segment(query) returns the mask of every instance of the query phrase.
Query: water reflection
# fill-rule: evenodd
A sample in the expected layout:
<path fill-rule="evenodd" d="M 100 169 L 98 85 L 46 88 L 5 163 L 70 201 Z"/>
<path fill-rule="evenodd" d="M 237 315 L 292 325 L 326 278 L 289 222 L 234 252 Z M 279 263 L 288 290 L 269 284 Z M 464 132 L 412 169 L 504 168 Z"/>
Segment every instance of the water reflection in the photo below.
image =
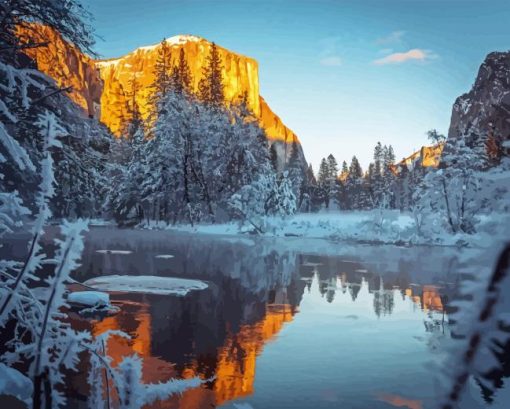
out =
<path fill-rule="evenodd" d="M 153 408 L 199 409 L 222 406 L 229 407 L 236 401 L 251 402 L 255 408 L 309 408 L 312 403 L 317 407 L 335 407 L 352 399 L 375 408 L 398 402 L 414 402 L 412 407 L 421 407 L 432 395 L 432 382 L 422 384 L 418 397 L 412 385 L 401 380 L 399 371 L 412 370 L 412 374 L 426 374 L 420 363 L 428 358 L 425 342 L 421 346 L 415 342 L 445 320 L 445 302 L 455 289 L 455 252 L 436 259 L 442 264 L 425 267 L 415 262 L 426 255 L 420 251 L 394 248 L 381 252 L 381 248 L 365 247 L 336 249 L 336 256 L 317 255 L 323 250 L 296 248 L 296 243 L 249 240 L 212 239 L 199 236 L 139 232 L 127 238 L 121 230 L 91 231 L 87 240 L 83 265 L 75 276 L 81 280 L 104 274 L 138 274 L 163 275 L 201 279 L 209 282 L 209 289 L 180 297 L 134 294 L 112 294 L 112 300 L 122 309 L 118 315 L 85 322 L 96 335 L 108 330 L 121 330 L 131 335 L 131 341 L 114 335 L 107 345 L 114 363 L 135 352 L 144 357 L 143 378 L 145 382 L 164 381 L 172 377 L 188 377 L 215 378 L 210 383 L 167 401 L 154 404 Z M 394 336 L 407 338 L 405 345 L 416 355 L 409 363 L 393 365 L 388 358 L 389 367 L 395 368 L 385 379 L 377 382 L 377 389 L 368 381 L 343 380 L 356 396 L 338 396 L 339 386 L 324 387 L 320 368 L 322 357 L 312 358 L 303 340 L 313 338 L 328 340 L 328 332 L 340 339 L 340 332 L 352 336 L 352 344 L 343 347 L 363 361 L 346 364 L 346 360 L 324 362 L 322 366 L 333 365 L 334 374 L 341 380 L 343 375 L 335 373 L 354 370 L 368 376 L 365 360 L 374 358 L 365 350 L 357 349 L 358 337 L 368 338 L 376 326 L 381 343 Z M 298 365 L 313 378 L 306 383 L 315 384 L 316 392 L 309 392 L 309 400 L 296 398 L 300 375 L 297 367 L 286 377 L 271 372 Z M 336 329 L 331 322 L 290 341 L 280 335 L 284 330 L 299 331 L 317 313 L 315 320 L 341 318 Z M 288 350 L 296 349 L 292 359 L 273 358 L 269 363 L 265 361 L 265 350 L 277 339 L 276 345 L 287 345 Z M 283 386 L 291 387 L 292 393 L 278 392 Z M 98 252 L 97 249 L 116 249 L 122 252 Z M 270 401 L 265 401 L 259 390 L 268 396 L 275 394 Z M 395 322 L 413 323 L 396 327 Z M 174 256 L 161 258 L 161 254 Z"/>
<path fill-rule="evenodd" d="M 155 275 L 202 279 L 209 283 L 208 290 L 193 292 L 184 297 L 132 294 L 112 294 L 111 298 L 120 308 L 118 315 L 92 320 L 74 316 L 74 325 L 89 329 L 96 335 L 108 330 L 121 330 L 132 336 L 131 341 L 114 335 L 108 342 L 108 352 L 115 364 L 124 356 L 136 353 L 144 357 L 143 378 L 145 382 L 165 381 L 173 377 L 215 379 L 200 387 L 164 402 L 155 403 L 152 408 L 194 409 L 215 407 L 234 408 L 234 403 L 249 402 L 255 409 L 290 408 L 297 409 L 351 407 L 388 408 L 388 405 L 427 408 L 434 396 L 433 376 L 424 366 L 432 358 L 427 336 L 444 332 L 449 300 L 455 296 L 458 279 L 458 253 L 454 249 L 406 248 L 382 246 L 347 246 L 323 241 L 287 238 L 272 240 L 213 238 L 202 236 L 150 231 L 128 231 L 110 228 L 92 228 L 87 237 L 82 266 L 73 275 L 81 282 L 96 276 L 112 274 Z"/>

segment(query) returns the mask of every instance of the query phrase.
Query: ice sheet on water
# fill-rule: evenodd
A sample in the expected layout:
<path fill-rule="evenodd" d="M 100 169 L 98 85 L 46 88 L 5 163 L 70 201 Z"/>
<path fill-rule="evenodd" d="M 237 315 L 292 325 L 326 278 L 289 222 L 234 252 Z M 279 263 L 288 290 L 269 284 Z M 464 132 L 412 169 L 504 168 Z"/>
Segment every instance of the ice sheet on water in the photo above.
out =
<path fill-rule="evenodd" d="M 123 255 L 127 255 L 132 253 L 132 251 L 128 250 L 119 250 L 103 249 L 99 249 L 101 250 L 96 250 L 97 253 L 104 254 L 112 254 Z"/>
<path fill-rule="evenodd" d="M 68 302 L 74 304 L 90 307 L 99 306 L 106 306 L 110 304 L 110 298 L 108 293 L 96 291 L 76 291 L 78 292 L 73 292 L 68 295 Z"/>
<path fill-rule="evenodd" d="M 108 276 L 97 277 L 88 280 L 83 284 L 101 291 L 120 292 L 130 292 L 152 294 L 186 296 L 190 291 L 199 290 L 203 290 L 207 288 L 208 284 L 200 280 L 187 279 L 171 277 L 147 276 L 112 275 Z"/>
<path fill-rule="evenodd" d="M 304 262 L 303 261 L 302 266 L 311 267 L 316 267 L 324 265 L 322 264 L 324 263 L 316 262 Z"/>

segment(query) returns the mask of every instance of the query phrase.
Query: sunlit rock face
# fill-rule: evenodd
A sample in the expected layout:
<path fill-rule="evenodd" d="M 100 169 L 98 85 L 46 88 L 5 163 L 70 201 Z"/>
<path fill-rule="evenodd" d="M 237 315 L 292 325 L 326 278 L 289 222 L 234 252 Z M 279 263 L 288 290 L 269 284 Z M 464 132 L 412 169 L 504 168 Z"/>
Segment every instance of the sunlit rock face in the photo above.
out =
<path fill-rule="evenodd" d="M 478 138 L 485 137 L 492 134 L 503 140 L 508 140 L 510 136 L 510 52 L 494 52 L 487 55 L 478 72 L 474 85 L 470 91 L 457 98 L 453 106 L 450 126 L 448 136 L 449 141 L 455 140 L 459 138 L 466 138 L 468 143 L 476 143 Z"/>
<path fill-rule="evenodd" d="M 136 95 L 136 101 L 143 118 L 147 118 L 150 110 L 149 99 L 151 92 L 151 85 L 154 81 L 154 69 L 160 47 L 160 43 L 150 46 L 141 47 L 119 58 L 106 60 L 94 60 L 67 42 L 57 33 L 48 27 L 38 26 L 38 29 L 50 43 L 47 47 L 27 49 L 26 53 L 36 62 L 37 68 L 54 79 L 60 88 L 71 87 L 70 97 L 76 103 L 90 116 L 98 117 L 118 137 L 125 121 L 131 119 L 128 107 L 132 92 L 132 82 L 135 78 L 139 89 Z M 297 136 L 289 129 L 283 123 L 259 94 L 258 64 L 256 60 L 233 52 L 218 46 L 218 50 L 223 66 L 224 95 L 227 105 L 238 102 L 241 98 L 245 98 L 250 109 L 258 119 L 269 140 L 276 143 L 280 166 L 290 157 L 291 151 L 286 145 L 298 140 Z M 179 35 L 166 39 L 170 47 L 172 64 L 176 64 L 181 49 L 184 49 L 186 60 L 192 73 L 192 85 L 196 93 L 204 65 L 212 47 L 212 43 L 202 38 L 189 35 Z M 304 155 L 299 144 L 300 154 L 304 161 Z"/>
<path fill-rule="evenodd" d="M 55 80 L 57 86 L 61 88 L 73 87 L 67 95 L 90 116 L 100 116 L 100 103 L 103 85 L 93 59 L 83 53 L 77 48 L 68 43 L 55 31 L 45 26 L 33 25 L 33 31 L 24 34 L 31 37 L 33 42 L 41 42 L 46 39 L 48 43 L 45 47 L 27 48 L 23 51 L 35 61 L 38 69 Z"/>
<path fill-rule="evenodd" d="M 430 146 L 423 146 L 420 150 L 413 153 L 409 156 L 403 159 L 394 165 L 392 165 L 391 170 L 396 174 L 400 173 L 400 172 L 404 166 L 409 170 L 413 169 L 416 167 L 437 167 L 439 164 L 444 146 L 443 142 L 438 144 Z"/>
<path fill-rule="evenodd" d="M 101 77 L 104 83 L 104 89 L 101 99 L 101 119 L 115 134 L 119 134 L 121 127 L 121 119 L 127 117 L 126 104 L 131 92 L 131 81 L 136 79 L 141 89 L 136 96 L 136 101 L 144 118 L 148 115 L 150 108 L 148 101 L 151 90 L 150 86 L 154 81 L 154 69 L 160 48 L 160 44 L 149 46 L 141 47 L 126 55 L 117 59 L 113 59 L 97 62 Z M 279 117 L 275 115 L 259 93 L 258 63 L 253 59 L 230 51 L 221 47 L 217 47 L 223 64 L 224 95 L 227 104 L 235 103 L 245 96 L 250 109 L 260 121 L 261 126 L 265 129 L 269 139 L 291 143 L 295 137 L 294 133 L 283 124 Z M 202 38 L 188 35 L 179 35 L 166 39 L 167 43 L 170 47 L 172 65 L 176 64 L 179 57 L 180 49 L 184 49 L 185 57 L 192 74 L 192 82 L 193 90 L 197 92 L 203 69 L 211 49 L 212 43 Z"/>
<path fill-rule="evenodd" d="M 136 101 L 144 118 L 148 115 L 150 108 L 148 100 L 155 77 L 154 72 L 160 44 L 151 46 L 141 47 L 120 58 L 97 62 L 101 77 L 104 82 L 104 90 L 102 96 L 102 108 L 101 119 L 117 135 L 120 129 L 119 118 L 119 112 L 128 115 L 124 110 L 131 91 L 131 81 L 135 78 L 141 88 L 136 97 Z M 222 48 L 217 47 L 223 63 L 224 94 L 227 102 L 236 102 L 246 93 L 248 104 L 256 116 L 260 116 L 258 72 L 258 66 L 256 61 L 250 58 L 238 55 Z M 166 39 L 171 51 L 171 64 L 176 66 L 181 48 L 185 50 L 185 57 L 192 74 L 192 85 L 195 92 L 197 92 L 199 82 L 202 77 L 202 69 L 206 63 L 212 44 L 201 38 L 193 36 L 184 36 L 180 35 Z"/>

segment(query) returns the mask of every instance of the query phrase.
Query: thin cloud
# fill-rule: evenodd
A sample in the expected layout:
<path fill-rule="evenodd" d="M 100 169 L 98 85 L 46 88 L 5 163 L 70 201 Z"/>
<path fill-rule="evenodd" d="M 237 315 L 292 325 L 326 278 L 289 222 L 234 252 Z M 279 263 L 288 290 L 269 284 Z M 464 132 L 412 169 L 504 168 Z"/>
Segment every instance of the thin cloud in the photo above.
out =
<path fill-rule="evenodd" d="M 404 35 L 406 31 L 395 31 L 384 37 L 379 38 L 376 40 L 376 44 L 381 45 L 385 45 L 395 43 L 400 41 Z"/>
<path fill-rule="evenodd" d="M 410 61 L 424 61 L 436 58 L 438 57 L 429 50 L 417 49 L 412 49 L 406 52 L 400 52 L 391 54 L 379 59 L 373 61 L 373 64 L 377 65 L 400 64 Z"/>
<path fill-rule="evenodd" d="M 337 67 L 342 65 L 342 60 L 340 57 L 336 56 L 328 56 L 330 57 L 325 57 L 320 60 L 320 64 L 324 66 Z"/>
<path fill-rule="evenodd" d="M 383 55 L 385 54 L 389 54 L 393 53 L 394 50 L 391 48 L 385 48 L 380 50 L 379 49 L 378 53 Z"/>
<path fill-rule="evenodd" d="M 340 50 L 341 38 L 337 36 L 335 37 L 329 37 L 321 39 L 319 43 L 321 48 L 319 55 L 319 64 L 323 66 L 330 67 L 338 67 L 342 65 L 342 60 Z"/>

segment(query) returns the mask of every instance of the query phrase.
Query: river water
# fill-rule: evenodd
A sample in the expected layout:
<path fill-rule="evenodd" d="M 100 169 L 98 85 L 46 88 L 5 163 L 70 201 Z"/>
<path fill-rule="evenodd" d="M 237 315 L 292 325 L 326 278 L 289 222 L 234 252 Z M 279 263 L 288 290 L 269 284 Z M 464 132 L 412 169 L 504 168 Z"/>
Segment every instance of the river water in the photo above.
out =
<path fill-rule="evenodd" d="M 121 309 L 118 314 L 106 317 L 85 318 L 73 313 L 73 323 L 76 327 L 90 330 L 97 335 L 109 329 L 121 330 L 132 336 L 130 341 L 113 336 L 108 343 L 108 353 L 118 363 L 124 356 L 136 353 L 143 357 L 143 382 L 160 382 L 170 378 L 199 376 L 211 380 L 202 386 L 150 407 L 187 409 L 200 408 L 275 409 L 364 408 L 371 409 L 401 407 L 415 409 L 432 407 L 437 392 L 436 377 L 429 364 L 438 352 L 440 338 L 449 336 L 448 320 L 449 302 L 456 294 L 461 270 L 458 250 L 436 247 L 407 247 L 356 245 L 298 238 L 263 239 L 213 236 L 155 231 L 124 230 L 110 227 L 95 227 L 88 233 L 81 267 L 72 275 L 79 281 L 109 274 L 150 275 L 198 279 L 208 282 L 208 288 L 181 296 L 121 293 L 111 293 L 111 300 Z M 86 392 L 83 377 L 77 376 L 71 384 L 78 397 Z"/>

